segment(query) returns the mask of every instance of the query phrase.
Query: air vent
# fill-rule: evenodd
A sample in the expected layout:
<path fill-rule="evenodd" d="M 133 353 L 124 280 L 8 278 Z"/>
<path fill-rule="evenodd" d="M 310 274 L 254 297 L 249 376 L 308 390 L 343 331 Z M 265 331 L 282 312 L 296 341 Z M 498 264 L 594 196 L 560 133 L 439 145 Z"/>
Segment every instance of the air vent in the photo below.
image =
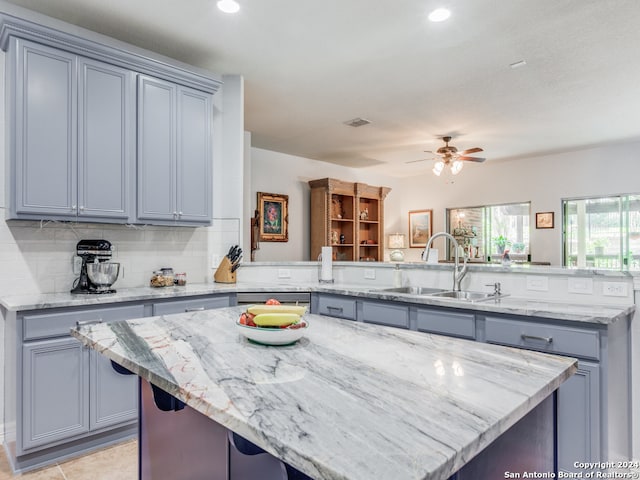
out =
<path fill-rule="evenodd" d="M 353 119 L 344 122 L 347 126 L 358 127 L 366 125 L 371 123 L 371 121 L 358 117 Z"/>

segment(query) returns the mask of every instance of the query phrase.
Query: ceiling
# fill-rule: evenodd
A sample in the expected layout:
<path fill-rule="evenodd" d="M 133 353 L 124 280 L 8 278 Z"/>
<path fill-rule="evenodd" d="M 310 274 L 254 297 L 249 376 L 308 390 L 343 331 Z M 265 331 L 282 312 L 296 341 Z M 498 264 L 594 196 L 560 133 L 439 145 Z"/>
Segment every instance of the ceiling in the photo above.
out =
<path fill-rule="evenodd" d="M 245 129 L 252 132 L 252 145 L 262 148 L 398 176 L 416 175 L 430 171 L 430 163 L 414 161 L 433 157 L 423 151 L 438 149 L 442 135 L 453 135 L 452 143 L 460 150 L 481 146 L 488 161 L 511 160 L 640 138 L 640 1 L 630 0 L 238 0 L 242 10 L 234 16 L 217 11 L 214 0 L 12 0 L 15 4 L 221 74 L 242 74 L 245 80 Z M 426 13 L 443 4 L 453 11 L 449 21 L 431 24 Z M 373 123 L 356 129 L 343 123 L 359 116 Z M 524 60 L 527 65 L 514 69 L 509 65 Z"/>

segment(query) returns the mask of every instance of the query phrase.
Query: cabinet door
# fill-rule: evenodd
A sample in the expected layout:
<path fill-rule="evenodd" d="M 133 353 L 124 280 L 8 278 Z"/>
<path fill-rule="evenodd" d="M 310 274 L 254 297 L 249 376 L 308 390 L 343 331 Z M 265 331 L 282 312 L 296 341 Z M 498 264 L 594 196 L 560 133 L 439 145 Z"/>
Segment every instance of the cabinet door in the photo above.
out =
<path fill-rule="evenodd" d="M 354 298 L 320 294 L 317 298 L 317 303 L 312 300 L 312 313 L 346 319 L 352 320 L 356 320 L 356 301 Z"/>
<path fill-rule="evenodd" d="M 132 104 L 135 92 L 135 77 L 133 72 L 93 60 L 81 59 L 79 63 L 80 71 L 79 94 L 78 209 L 79 217 L 100 217 L 117 218 L 126 220 L 130 217 L 132 171 L 134 156 L 135 125 Z"/>
<path fill-rule="evenodd" d="M 179 222 L 192 222 L 206 224 L 211 223 L 212 209 L 212 180 L 211 175 L 212 153 L 211 124 L 212 108 L 211 95 L 181 86 L 178 91 L 177 146 L 177 205 Z"/>
<path fill-rule="evenodd" d="M 600 406 L 599 399 L 600 381 L 598 364 L 581 361 L 575 374 L 558 388 L 558 407 L 557 417 L 558 427 L 558 467 L 561 472 L 581 472 L 573 464 L 578 460 L 582 462 L 600 462 Z"/>
<path fill-rule="evenodd" d="M 175 144 L 176 130 L 176 85 L 143 75 L 138 75 L 138 196 L 137 217 L 142 220 L 154 220 L 173 221 L 177 218 L 176 193 L 176 148 Z"/>
<path fill-rule="evenodd" d="M 15 174 L 10 181 L 15 181 L 13 202 L 16 214 L 36 214 L 75 218 L 77 193 L 76 188 L 76 124 L 77 60 L 72 54 L 14 38 L 12 42 L 12 52 L 17 58 L 9 64 L 18 71 L 10 73 L 15 89 L 15 134 L 13 139 L 11 161 L 15 163 Z"/>
<path fill-rule="evenodd" d="M 113 368 L 109 359 L 93 350 L 90 350 L 90 374 L 89 393 L 90 417 L 89 422 L 90 430 L 94 430 L 136 420 L 138 413 L 138 383 L 136 375 L 124 375 L 116 372 Z"/>
<path fill-rule="evenodd" d="M 22 440 L 19 444 L 23 451 L 44 445 L 49 447 L 59 441 L 87 432 L 89 428 L 88 391 L 88 349 L 84 348 L 81 343 L 72 338 L 66 338 L 28 343 L 23 346 L 23 365 Z"/>
<path fill-rule="evenodd" d="M 475 339 L 475 315 L 471 313 L 464 313 L 456 311 L 445 311 L 437 309 L 421 308 L 417 308 L 416 313 L 416 327 L 418 331 L 428 332 L 433 333 L 470 339 Z"/>
<path fill-rule="evenodd" d="M 364 322 L 409 329 L 409 310 L 408 306 L 400 304 L 396 304 L 388 302 L 377 302 L 364 300 L 360 304 L 361 308 L 358 311 L 358 319 Z"/>

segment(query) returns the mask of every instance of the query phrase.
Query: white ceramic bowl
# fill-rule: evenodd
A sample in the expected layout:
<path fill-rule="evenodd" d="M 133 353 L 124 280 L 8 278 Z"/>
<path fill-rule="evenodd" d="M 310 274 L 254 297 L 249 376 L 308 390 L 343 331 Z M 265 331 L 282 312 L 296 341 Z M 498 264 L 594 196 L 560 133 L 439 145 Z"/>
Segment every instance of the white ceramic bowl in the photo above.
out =
<path fill-rule="evenodd" d="M 304 335 L 309 325 L 307 320 L 303 319 L 305 326 L 297 328 L 276 328 L 254 327 L 243 325 L 236 321 L 236 327 L 241 335 L 254 342 L 266 345 L 288 345 L 296 342 Z"/>

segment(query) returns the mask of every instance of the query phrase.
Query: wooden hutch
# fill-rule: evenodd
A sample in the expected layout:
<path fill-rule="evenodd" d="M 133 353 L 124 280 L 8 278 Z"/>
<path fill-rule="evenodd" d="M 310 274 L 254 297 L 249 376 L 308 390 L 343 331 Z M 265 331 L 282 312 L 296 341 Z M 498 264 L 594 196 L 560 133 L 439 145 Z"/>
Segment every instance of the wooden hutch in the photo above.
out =
<path fill-rule="evenodd" d="M 361 183 L 347 182 L 329 178 L 309 181 L 311 192 L 311 222 L 311 239 L 310 260 L 317 260 L 321 252 L 321 247 L 332 245 L 334 261 L 383 261 L 384 243 L 384 199 L 391 189 L 387 187 L 376 187 Z"/>

